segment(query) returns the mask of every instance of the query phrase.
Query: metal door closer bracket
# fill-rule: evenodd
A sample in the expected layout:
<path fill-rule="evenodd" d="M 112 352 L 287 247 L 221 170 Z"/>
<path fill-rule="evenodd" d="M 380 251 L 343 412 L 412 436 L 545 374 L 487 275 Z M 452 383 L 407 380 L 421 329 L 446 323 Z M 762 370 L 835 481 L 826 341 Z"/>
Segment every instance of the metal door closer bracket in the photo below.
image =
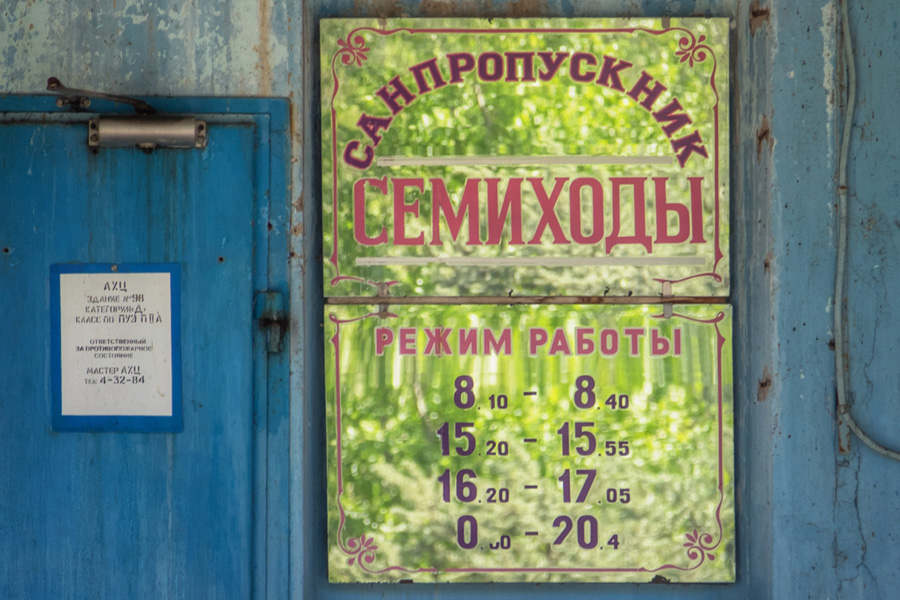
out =
<path fill-rule="evenodd" d="M 157 114 L 156 109 L 146 102 L 130 97 L 70 88 L 65 87 L 58 78 L 52 77 L 48 81 L 47 90 L 61 95 L 56 104 L 61 107 L 68 105 L 77 110 L 84 110 L 89 107 L 92 98 L 107 100 L 132 106 L 137 114 L 129 117 L 113 116 L 101 116 L 88 120 L 88 146 L 92 148 L 119 148 L 136 147 L 146 152 L 151 152 L 158 148 L 202 149 L 207 146 L 208 134 L 206 122 L 191 116 L 164 116 Z"/>

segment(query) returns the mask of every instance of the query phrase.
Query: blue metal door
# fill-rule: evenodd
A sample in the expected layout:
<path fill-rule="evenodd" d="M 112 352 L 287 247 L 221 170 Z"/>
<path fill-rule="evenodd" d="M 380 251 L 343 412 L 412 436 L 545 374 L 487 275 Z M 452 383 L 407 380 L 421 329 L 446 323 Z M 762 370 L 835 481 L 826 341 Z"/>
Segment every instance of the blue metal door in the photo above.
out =
<path fill-rule="evenodd" d="M 52 98 L 4 98 L 0 104 L 0 375 L 0 598 L 243 598 L 287 595 L 287 482 L 288 338 L 278 307 L 288 305 L 286 171 L 288 159 L 287 105 L 284 101 L 162 99 L 155 103 L 163 113 L 196 114 L 209 125 L 206 149 L 158 149 L 148 154 L 134 148 L 89 150 L 87 142 L 89 114 L 57 109 Z M 182 433 L 58 433 L 51 431 L 50 264 L 176 263 L 181 267 Z M 95 102 L 91 109 L 129 112 L 111 103 Z"/>

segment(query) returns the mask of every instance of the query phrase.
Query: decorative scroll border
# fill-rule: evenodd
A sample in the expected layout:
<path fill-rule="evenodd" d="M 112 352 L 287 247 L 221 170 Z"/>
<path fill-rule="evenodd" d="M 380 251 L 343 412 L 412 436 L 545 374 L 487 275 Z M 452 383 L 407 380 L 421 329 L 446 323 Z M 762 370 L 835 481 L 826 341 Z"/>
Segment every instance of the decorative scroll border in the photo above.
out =
<path fill-rule="evenodd" d="M 368 565 L 374 562 L 377 548 L 374 537 L 363 534 L 357 537 L 352 537 L 345 540 L 343 534 L 346 518 L 341 500 L 343 489 L 342 434 L 340 349 L 340 330 L 342 325 L 374 317 L 395 318 L 399 315 L 387 312 L 373 312 L 353 319 L 339 319 L 333 313 L 328 316 L 329 320 L 335 324 L 336 330 L 330 341 L 333 346 L 335 355 L 335 395 L 334 399 L 336 444 L 337 494 L 335 499 L 340 515 L 337 534 L 337 542 L 340 549 L 347 557 L 347 564 L 353 566 L 354 564 L 367 573 L 373 575 L 397 571 L 407 573 L 436 573 L 439 569 L 433 568 L 410 569 L 399 566 L 391 566 L 373 571 Z"/>
<path fill-rule="evenodd" d="M 672 317 L 714 326 L 717 340 L 716 356 L 717 434 L 718 461 L 717 488 L 720 497 L 714 513 L 717 532 L 712 533 L 695 529 L 684 534 L 686 555 L 693 565 L 683 566 L 669 563 L 650 568 L 644 567 L 604 568 L 600 567 L 500 568 L 445 568 L 425 567 L 413 569 L 396 565 L 375 569 L 368 568 L 375 561 L 378 547 L 374 536 L 361 535 L 344 539 L 345 513 L 341 500 L 343 493 L 342 434 L 340 364 L 340 326 L 374 317 L 385 318 L 400 318 L 397 314 L 381 311 L 349 319 L 340 319 L 332 313 L 327 317 L 337 327 L 334 334 L 329 340 L 334 348 L 335 391 L 334 395 L 337 492 L 335 499 L 339 513 L 337 543 L 340 549 L 347 557 L 347 565 L 359 567 L 366 574 L 377 575 L 391 572 L 414 573 L 654 573 L 667 570 L 687 572 L 696 570 L 708 560 L 713 561 L 716 557 L 714 553 L 724 541 L 724 530 L 721 514 L 725 499 L 724 413 L 723 351 L 726 340 L 718 325 L 726 318 L 725 311 L 720 311 L 712 319 L 702 319 L 674 312 Z M 651 316 L 656 319 L 666 319 L 665 314 Z"/>
<path fill-rule="evenodd" d="M 331 114 L 332 200 L 332 253 L 326 256 L 326 261 L 332 264 L 335 274 L 329 283 L 333 288 L 343 281 L 355 281 L 378 288 L 395 285 L 398 281 L 378 282 L 355 276 L 341 275 L 338 257 L 338 184 L 337 113 L 335 102 L 340 86 L 337 67 L 338 58 L 343 65 L 361 67 L 370 50 L 361 32 L 370 32 L 380 36 L 391 36 L 398 33 L 419 34 L 438 34 L 447 33 L 470 34 L 551 33 L 609 34 L 641 32 L 658 37 L 673 32 L 680 32 L 684 35 L 678 40 L 675 54 L 681 63 L 688 62 L 691 68 L 711 57 L 713 66 L 708 83 L 716 99 L 712 108 L 714 129 L 714 180 L 715 196 L 714 219 L 714 264 L 711 272 L 699 273 L 680 279 L 653 279 L 662 283 L 675 284 L 698 278 L 711 278 L 719 284 L 724 278 L 717 271 L 719 264 L 724 257 L 721 247 L 720 114 L 720 97 L 716 82 L 718 60 L 712 48 L 705 43 L 706 35 L 697 36 L 685 27 L 673 27 L 662 29 L 652 29 L 644 27 L 622 28 L 507 28 L 501 29 L 471 28 L 411 28 L 379 29 L 368 25 L 351 30 L 345 39 L 336 40 L 339 48 L 331 58 L 331 72 L 334 83 L 329 106 Z"/>

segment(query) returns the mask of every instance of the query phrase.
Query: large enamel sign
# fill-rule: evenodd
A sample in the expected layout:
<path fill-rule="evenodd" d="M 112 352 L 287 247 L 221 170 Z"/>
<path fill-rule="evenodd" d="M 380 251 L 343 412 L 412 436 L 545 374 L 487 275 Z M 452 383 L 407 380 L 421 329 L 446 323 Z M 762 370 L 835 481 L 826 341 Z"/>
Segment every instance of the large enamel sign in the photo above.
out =
<path fill-rule="evenodd" d="M 325 20 L 321 24 L 324 271 L 326 296 L 657 295 L 668 281 L 675 295 L 727 296 L 729 288 L 728 245 L 728 22 L 724 19 L 671 19 L 651 21 L 543 20 L 442 20 Z"/>
<path fill-rule="evenodd" d="M 729 293 L 727 20 L 324 20 L 321 25 L 323 213 L 328 471 L 328 577 L 335 582 L 729 582 L 735 577 L 731 307 L 723 303 Z"/>

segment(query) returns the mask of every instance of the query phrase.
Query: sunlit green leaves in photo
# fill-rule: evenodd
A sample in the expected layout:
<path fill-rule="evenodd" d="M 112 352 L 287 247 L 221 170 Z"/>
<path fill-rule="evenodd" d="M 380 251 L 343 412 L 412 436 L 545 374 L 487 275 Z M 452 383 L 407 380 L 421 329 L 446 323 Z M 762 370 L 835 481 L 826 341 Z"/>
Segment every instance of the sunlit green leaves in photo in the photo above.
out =
<path fill-rule="evenodd" d="M 373 286 L 347 278 L 332 286 L 334 276 L 351 276 L 374 282 L 397 281 L 391 295 L 566 295 L 571 294 L 654 295 L 661 290 L 654 278 L 678 280 L 715 270 L 719 278 L 699 277 L 678 283 L 675 293 L 687 295 L 728 295 L 728 20 L 611 21 L 595 20 L 396 20 L 381 22 L 366 20 L 325 20 L 321 25 L 323 208 L 326 262 L 324 276 L 327 295 L 374 295 Z M 633 64 L 620 74 L 625 91 L 572 78 L 567 61 L 550 80 L 482 81 L 472 71 L 464 74 L 461 81 L 437 87 L 429 71 L 423 73 L 431 90 L 420 94 L 411 67 L 432 59 L 449 82 L 448 54 L 479 55 L 486 52 L 588 54 L 599 64 L 584 63 L 582 70 L 599 72 L 605 56 Z M 496 179 L 501 201 L 512 180 L 521 180 L 523 243 L 514 243 L 510 216 L 500 243 L 488 243 L 488 182 Z M 691 120 L 670 139 L 652 113 L 626 93 L 645 72 L 664 88 L 653 107 L 656 111 L 676 98 Z M 435 217 L 433 180 L 440 180 L 457 212 L 468 182 L 480 179 L 478 235 L 470 236 L 471 211 L 454 239 L 444 213 Z M 364 246 L 354 236 L 353 186 L 359 179 L 388 179 L 386 192 L 365 188 L 365 234 L 375 238 L 384 229 L 389 243 Z M 407 165 L 387 166 L 385 159 L 494 158 L 538 156 L 537 165 L 466 164 L 462 166 Z M 658 179 L 665 179 L 666 202 L 689 208 L 692 198 L 690 178 L 702 177 L 699 224 L 673 210 L 657 213 Z M 532 178 L 549 194 L 559 180 L 566 182 L 554 209 L 564 236 L 548 228 L 536 235 L 543 213 Z M 691 259 L 695 263 L 595 265 L 556 265 L 549 258 L 602 259 L 607 257 Z M 540 157 L 654 157 L 665 164 L 541 164 Z M 710 156 L 692 155 L 681 169 L 670 141 L 696 130 Z M 412 101 L 398 100 L 403 110 L 393 115 L 377 92 L 396 77 L 416 96 Z M 480 262 L 460 267 L 438 262 L 448 257 L 463 259 L 548 259 L 546 263 L 521 267 Z M 347 143 L 359 141 L 356 157 L 371 145 L 373 163 L 365 169 L 352 168 L 342 159 Z M 393 196 L 397 179 L 422 180 L 422 190 L 410 186 L 401 192 L 414 211 L 398 215 Z M 580 189 L 579 210 L 572 211 L 568 187 L 580 177 L 598 181 L 603 192 Z M 391 120 L 390 125 L 377 131 L 377 147 L 358 124 L 362 114 Z M 614 178 L 637 178 L 645 196 L 646 215 L 636 215 L 634 185 L 615 186 Z M 423 237 L 422 244 L 395 245 L 395 219 L 409 238 Z M 590 238 L 596 226 L 605 234 L 599 243 L 576 244 L 575 234 Z M 655 239 L 650 250 L 634 241 L 608 246 L 611 239 Z M 665 231 L 672 236 L 691 228 L 690 243 L 666 241 Z M 433 260 L 426 264 L 395 264 L 389 260 L 410 257 Z M 385 264 L 359 266 L 357 259 L 389 259 Z M 600 195 L 602 217 L 594 218 L 592 199 Z M 442 228 L 440 240 L 434 237 L 434 222 Z M 535 56 L 534 72 L 544 68 Z M 337 267 L 328 259 L 337 250 Z"/>
<path fill-rule="evenodd" d="M 650 581 L 657 572 L 672 581 L 731 581 L 734 577 L 733 420 L 730 306 L 678 306 L 672 319 L 664 319 L 658 306 L 589 307 L 557 306 L 393 306 L 379 317 L 377 307 L 328 307 L 326 311 L 328 464 L 329 577 L 334 581 Z"/>

